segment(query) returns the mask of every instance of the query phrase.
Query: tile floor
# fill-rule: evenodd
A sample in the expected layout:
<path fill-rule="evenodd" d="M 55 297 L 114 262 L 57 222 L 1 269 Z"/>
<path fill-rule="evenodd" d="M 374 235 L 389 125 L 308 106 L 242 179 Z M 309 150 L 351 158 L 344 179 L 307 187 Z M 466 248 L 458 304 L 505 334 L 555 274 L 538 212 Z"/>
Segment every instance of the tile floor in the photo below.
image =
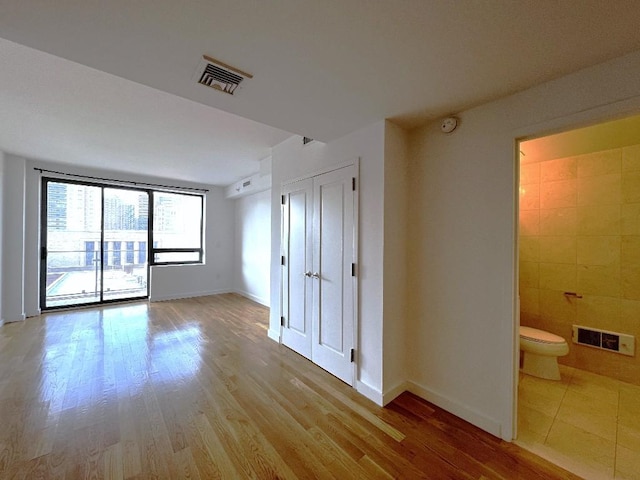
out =
<path fill-rule="evenodd" d="M 640 387 L 570 367 L 561 366 L 562 381 L 551 381 L 520 374 L 518 405 L 518 433 L 517 444 L 587 479 L 640 479 Z"/>

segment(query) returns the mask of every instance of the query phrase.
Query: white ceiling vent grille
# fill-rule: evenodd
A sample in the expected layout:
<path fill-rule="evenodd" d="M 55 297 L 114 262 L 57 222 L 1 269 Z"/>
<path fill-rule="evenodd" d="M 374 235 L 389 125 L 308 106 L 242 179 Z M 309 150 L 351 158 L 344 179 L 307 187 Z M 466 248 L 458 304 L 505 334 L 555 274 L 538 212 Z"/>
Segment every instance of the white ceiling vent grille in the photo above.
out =
<path fill-rule="evenodd" d="M 196 81 L 201 84 L 229 94 L 233 95 L 236 90 L 242 81 L 247 78 L 253 78 L 253 76 L 236 68 L 223 63 L 204 54 L 196 72 Z"/>

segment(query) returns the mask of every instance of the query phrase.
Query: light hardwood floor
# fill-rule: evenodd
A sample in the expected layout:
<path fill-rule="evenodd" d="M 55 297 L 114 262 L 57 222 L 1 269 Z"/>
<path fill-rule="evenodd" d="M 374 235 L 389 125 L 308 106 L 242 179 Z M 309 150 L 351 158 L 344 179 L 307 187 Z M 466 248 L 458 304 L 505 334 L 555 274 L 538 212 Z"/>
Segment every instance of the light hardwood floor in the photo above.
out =
<path fill-rule="evenodd" d="M 570 479 L 577 478 L 513 444 L 501 441 L 407 392 L 382 409 L 292 351 L 266 338 L 268 310 L 235 294 L 227 294 L 186 300 L 135 304 L 53 313 L 0 327 L 0 479 L 108 478 L 275 479 L 319 478 L 326 479 L 428 478 L 433 479 Z"/>

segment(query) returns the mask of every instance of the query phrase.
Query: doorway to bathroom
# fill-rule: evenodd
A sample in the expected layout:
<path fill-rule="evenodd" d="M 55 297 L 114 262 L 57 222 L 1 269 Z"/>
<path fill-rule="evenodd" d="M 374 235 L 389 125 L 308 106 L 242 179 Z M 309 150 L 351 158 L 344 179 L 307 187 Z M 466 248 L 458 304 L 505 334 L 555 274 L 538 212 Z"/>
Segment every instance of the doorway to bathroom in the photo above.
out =
<path fill-rule="evenodd" d="M 520 162 L 519 195 L 519 272 L 520 324 L 558 335 L 569 344 L 569 353 L 559 358 L 561 381 L 545 380 L 521 373 L 518 389 L 518 444 L 587 478 L 637 478 L 640 471 L 640 356 L 636 345 L 640 334 L 640 115 L 519 142 Z"/>

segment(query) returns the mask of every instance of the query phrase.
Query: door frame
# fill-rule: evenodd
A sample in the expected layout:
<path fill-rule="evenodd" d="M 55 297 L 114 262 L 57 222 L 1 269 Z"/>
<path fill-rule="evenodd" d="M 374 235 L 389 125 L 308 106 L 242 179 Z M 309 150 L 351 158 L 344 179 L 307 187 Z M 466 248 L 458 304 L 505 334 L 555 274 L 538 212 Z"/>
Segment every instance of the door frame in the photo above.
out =
<path fill-rule="evenodd" d="M 41 311 L 47 311 L 109 304 L 148 299 L 150 291 L 150 245 L 152 234 L 152 215 L 148 216 L 147 235 L 146 268 L 147 272 L 146 295 L 133 297 L 104 300 L 103 296 L 104 276 L 104 267 L 103 263 L 104 255 L 104 189 L 108 188 L 141 192 L 145 192 L 149 197 L 149 205 L 151 209 L 151 193 L 149 189 L 78 180 L 71 180 L 54 176 L 42 176 L 40 184 L 41 188 L 40 203 L 40 218 L 39 285 L 39 307 Z M 46 282 L 47 266 L 45 250 L 47 245 L 47 219 L 48 207 L 47 203 L 48 197 L 47 186 L 49 182 L 63 183 L 101 188 L 101 207 L 100 260 L 100 301 L 94 302 L 46 307 Z"/>
<path fill-rule="evenodd" d="M 359 279 L 361 268 L 360 264 L 359 245 L 359 209 L 360 183 L 360 157 L 353 157 L 351 159 L 316 170 L 310 172 L 304 175 L 283 181 L 280 186 L 280 194 L 282 195 L 283 188 L 288 185 L 304 180 L 310 179 L 317 176 L 347 167 L 354 166 L 355 188 L 355 193 L 353 197 L 353 223 L 354 227 L 353 238 L 353 254 L 355 266 L 355 274 L 352 278 L 353 284 L 353 304 L 354 308 L 353 329 L 353 348 L 355 352 L 354 359 L 352 363 L 353 369 L 353 378 L 352 387 L 355 389 L 358 381 L 358 370 L 360 349 L 359 334 L 359 319 L 360 303 Z M 278 317 L 282 318 L 284 308 L 283 275 L 281 267 L 280 270 L 278 286 L 279 290 Z M 281 211 L 280 239 L 280 256 L 284 255 L 284 241 L 283 237 L 284 233 L 282 221 L 282 213 Z M 282 345 L 282 330 L 283 328 L 282 323 L 279 328 L 278 342 Z"/>
<path fill-rule="evenodd" d="M 512 404 L 511 440 L 516 440 L 518 432 L 518 395 L 520 351 L 519 346 L 520 307 L 519 302 L 519 257 L 520 237 L 519 226 L 520 148 L 520 142 L 553 135 L 628 117 L 640 115 L 640 97 L 633 97 L 622 101 L 607 104 L 568 114 L 528 126 L 513 130 L 511 134 L 513 149 L 513 220 L 513 275 L 512 280 L 513 284 L 512 349 Z"/>

